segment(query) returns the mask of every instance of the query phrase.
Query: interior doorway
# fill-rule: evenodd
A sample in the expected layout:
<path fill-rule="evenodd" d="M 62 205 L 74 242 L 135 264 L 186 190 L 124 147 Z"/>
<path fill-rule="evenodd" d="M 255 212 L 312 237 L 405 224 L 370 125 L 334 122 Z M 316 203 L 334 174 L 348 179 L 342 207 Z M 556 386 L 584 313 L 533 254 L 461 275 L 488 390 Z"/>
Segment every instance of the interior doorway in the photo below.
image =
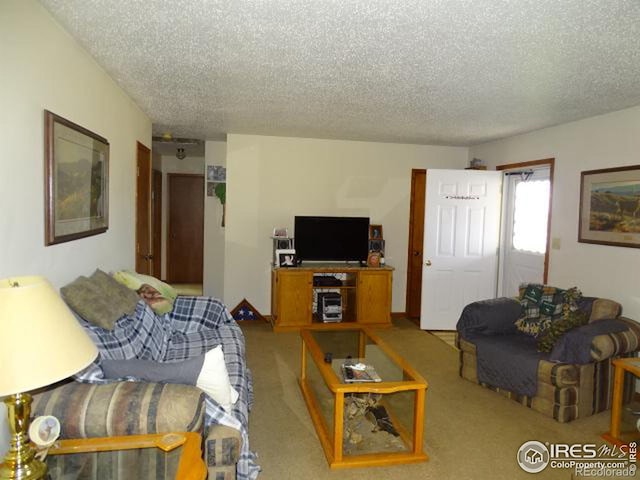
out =
<path fill-rule="evenodd" d="M 412 169 L 410 206 L 408 254 L 406 297 L 406 316 L 419 324 L 419 322 L 415 320 L 420 318 L 422 283 L 422 276 L 424 225 L 424 218 L 426 183 L 426 177 L 427 171 L 424 169 Z"/>
<path fill-rule="evenodd" d="M 196 283 L 201 284 L 203 280 L 204 200 L 204 175 L 195 174 L 168 173 L 167 177 L 168 185 L 167 259 L 166 272 L 168 281 L 176 283 Z"/>
<path fill-rule="evenodd" d="M 519 285 L 523 283 L 546 283 L 548 274 L 549 260 L 551 210 L 554 158 L 536 161 L 505 165 L 496 168 L 504 172 L 503 193 L 502 231 L 499 275 L 498 280 L 498 295 L 511 297 L 517 295 Z"/>
<path fill-rule="evenodd" d="M 162 171 L 154 169 L 152 175 L 152 233 L 153 254 L 152 265 L 152 275 L 158 278 L 162 277 L 162 242 Z"/>
<path fill-rule="evenodd" d="M 153 257 L 152 234 L 151 224 L 152 220 L 151 212 L 152 210 L 152 189 L 151 174 L 152 170 L 151 153 L 150 149 L 137 141 L 136 180 L 136 232 L 135 255 L 135 266 L 136 272 L 144 274 L 151 274 Z"/>

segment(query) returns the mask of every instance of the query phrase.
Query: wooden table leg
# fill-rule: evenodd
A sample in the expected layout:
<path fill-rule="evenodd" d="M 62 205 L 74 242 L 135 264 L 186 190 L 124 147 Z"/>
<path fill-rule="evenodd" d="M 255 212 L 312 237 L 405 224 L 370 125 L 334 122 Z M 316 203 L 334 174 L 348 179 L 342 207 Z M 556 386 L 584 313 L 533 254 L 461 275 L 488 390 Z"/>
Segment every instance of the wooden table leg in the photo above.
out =
<path fill-rule="evenodd" d="M 343 457 L 343 434 L 344 428 L 343 424 L 344 418 L 344 392 L 336 392 L 335 397 L 334 426 L 333 431 L 334 429 L 334 462 L 341 462 Z"/>
<path fill-rule="evenodd" d="M 423 389 L 417 389 L 415 392 L 414 424 L 414 432 L 413 436 L 414 438 L 413 453 L 418 454 L 422 453 L 422 447 L 423 439 L 425 396 L 426 391 Z"/>
<path fill-rule="evenodd" d="M 621 413 L 625 370 L 620 365 L 615 365 L 614 376 L 614 380 L 611 415 L 610 434 L 614 439 L 618 440 L 620 436 Z"/>

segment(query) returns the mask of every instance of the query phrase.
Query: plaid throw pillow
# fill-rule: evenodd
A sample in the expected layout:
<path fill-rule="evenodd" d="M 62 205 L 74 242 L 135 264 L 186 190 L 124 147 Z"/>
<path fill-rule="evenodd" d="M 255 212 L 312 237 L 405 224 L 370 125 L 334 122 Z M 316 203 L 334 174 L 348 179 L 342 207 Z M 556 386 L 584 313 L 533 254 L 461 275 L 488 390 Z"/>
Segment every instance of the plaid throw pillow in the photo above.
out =
<path fill-rule="evenodd" d="M 550 327 L 551 323 L 560 317 L 564 302 L 564 290 L 554 287 L 537 284 L 522 284 L 519 289 L 520 293 L 520 302 L 522 306 L 522 317 L 516 323 L 516 327 L 522 332 L 532 336 L 537 337 Z"/>
<path fill-rule="evenodd" d="M 581 292 L 577 287 L 573 287 L 563 292 L 563 297 L 564 301 L 561 307 L 561 315 L 552 321 L 549 325 L 537 338 L 537 346 L 539 351 L 551 352 L 556 342 L 567 332 L 577 327 L 588 323 L 589 318 L 586 312 L 579 309 L 578 303 L 582 296 Z"/>

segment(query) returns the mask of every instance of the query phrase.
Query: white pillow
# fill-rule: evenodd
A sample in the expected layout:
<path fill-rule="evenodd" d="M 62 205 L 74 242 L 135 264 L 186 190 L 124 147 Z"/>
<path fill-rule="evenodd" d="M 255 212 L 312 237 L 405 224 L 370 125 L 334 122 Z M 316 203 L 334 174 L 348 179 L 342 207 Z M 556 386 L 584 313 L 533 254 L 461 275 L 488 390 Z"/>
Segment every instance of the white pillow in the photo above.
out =
<path fill-rule="evenodd" d="M 237 401 L 239 394 L 230 383 L 228 372 L 224 361 L 223 349 L 219 345 L 206 353 L 202 368 L 195 385 L 200 388 L 222 406 L 226 410 L 230 412 L 233 404 Z"/>

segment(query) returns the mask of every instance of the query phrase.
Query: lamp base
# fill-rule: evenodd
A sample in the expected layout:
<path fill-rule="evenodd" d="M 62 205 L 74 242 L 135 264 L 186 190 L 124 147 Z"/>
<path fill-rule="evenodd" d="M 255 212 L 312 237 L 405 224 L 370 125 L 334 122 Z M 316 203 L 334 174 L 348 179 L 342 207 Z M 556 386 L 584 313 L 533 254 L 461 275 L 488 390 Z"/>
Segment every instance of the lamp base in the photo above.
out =
<path fill-rule="evenodd" d="M 3 400 L 7 407 L 8 418 L 12 436 L 9 449 L 0 468 L 0 479 L 23 480 L 36 480 L 44 478 L 46 471 L 46 464 L 36 459 L 34 450 L 29 443 L 28 434 L 31 410 L 31 395 L 24 393 L 20 393 L 8 396 Z"/>

